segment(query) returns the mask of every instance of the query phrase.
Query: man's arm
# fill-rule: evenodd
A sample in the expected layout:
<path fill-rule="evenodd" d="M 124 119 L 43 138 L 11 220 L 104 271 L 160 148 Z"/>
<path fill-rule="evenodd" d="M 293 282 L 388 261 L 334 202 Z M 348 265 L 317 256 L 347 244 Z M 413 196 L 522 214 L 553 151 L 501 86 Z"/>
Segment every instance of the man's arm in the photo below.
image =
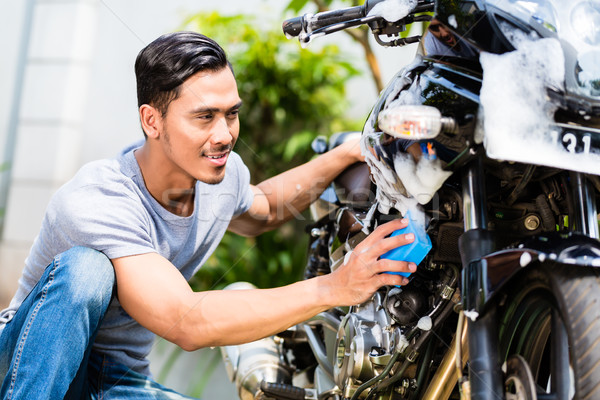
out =
<path fill-rule="evenodd" d="M 231 231 L 244 236 L 254 236 L 273 229 L 298 215 L 307 208 L 342 171 L 354 163 L 364 161 L 358 141 L 349 141 L 310 161 L 266 180 L 257 185 L 252 187 L 255 195 L 253 204 L 247 212 L 232 220 L 228 228 Z"/>
<path fill-rule="evenodd" d="M 397 275 L 380 273 L 385 271 L 414 272 L 416 265 L 402 261 L 379 259 L 380 255 L 396 247 L 412 242 L 415 238 L 410 235 L 387 237 L 390 233 L 407 225 L 406 220 L 394 220 L 379 227 L 356 247 L 344 264 L 330 274 L 294 283 L 283 287 L 267 289 L 193 292 L 179 271 L 167 260 L 155 253 L 118 258 L 112 260 L 117 280 L 118 297 L 121 305 L 129 315 L 149 330 L 189 351 L 203 347 L 238 344 L 255 340 L 280 332 L 334 306 L 347 306 L 364 302 L 381 286 L 407 284 L 407 278 Z"/>

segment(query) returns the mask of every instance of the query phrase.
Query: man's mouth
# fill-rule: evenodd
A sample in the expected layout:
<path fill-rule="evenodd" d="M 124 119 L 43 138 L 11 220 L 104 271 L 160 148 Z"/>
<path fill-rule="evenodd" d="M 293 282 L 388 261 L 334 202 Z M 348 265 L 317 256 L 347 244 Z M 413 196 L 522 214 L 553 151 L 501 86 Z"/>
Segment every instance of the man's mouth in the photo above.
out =
<path fill-rule="evenodd" d="M 203 156 L 207 158 L 212 164 L 219 167 L 224 166 L 227 161 L 229 153 L 230 153 L 231 149 L 227 149 L 218 149 L 221 151 L 216 152 L 204 153 Z"/>
<path fill-rule="evenodd" d="M 228 153 L 223 153 L 219 155 L 207 155 L 208 158 L 213 159 L 220 159 L 226 156 L 227 154 Z"/>
<path fill-rule="evenodd" d="M 448 37 L 443 40 L 445 41 L 447 45 L 452 46 L 454 46 L 456 43 L 456 41 L 454 37 Z"/>

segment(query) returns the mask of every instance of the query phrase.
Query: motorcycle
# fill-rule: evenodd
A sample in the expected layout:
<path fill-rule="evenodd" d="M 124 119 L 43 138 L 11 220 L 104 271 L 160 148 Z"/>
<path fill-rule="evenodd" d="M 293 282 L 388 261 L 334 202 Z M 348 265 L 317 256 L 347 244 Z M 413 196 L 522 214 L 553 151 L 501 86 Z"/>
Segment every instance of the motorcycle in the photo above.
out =
<path fill-rule="evenodd" d="M 362 305 L 334 308 L 273 337 L 241 346 L 230 346 L 222 349 L 231 378 L 236 382 L 241 399 L 393 400 L 398 399 L 600 399 L 600 243 L 598 206 L 600 202 L 600 12 L 597 2 L 548 0 L 367 0 L 364 5 L 298 17 L 283 22 L 284 33 L 306 44 L 317 37 L 367 24 L 379 45 L 390 47 L 420 42 L 415 61 L 401 69 L 378 98 L 362 132 L 343 132 L 313 144 L 320 153 L 359 135 L 366 163 L 356 164 L 341 174 L 313 205 L 306 279 L 334 271 L 357 244 L 381 222 L 408 215 L 420 241 L 418 268 L 405 287 L 383 287 Z M 429 21 L 429 27 L 423 36 L 400 37 L 411 23 Z"/>

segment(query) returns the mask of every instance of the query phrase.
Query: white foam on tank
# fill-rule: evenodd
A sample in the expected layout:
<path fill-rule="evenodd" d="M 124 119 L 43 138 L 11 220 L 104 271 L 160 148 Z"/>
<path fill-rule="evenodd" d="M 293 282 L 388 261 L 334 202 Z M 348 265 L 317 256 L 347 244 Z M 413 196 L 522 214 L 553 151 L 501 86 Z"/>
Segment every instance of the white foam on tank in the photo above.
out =
<path fill-rule="evenodd" d="M 362 153 L 370 169 L 371 175 L 376 185 L 376 197 L 378 209 L 382 214 L 388 214 L 391 208 L 395 208 L 404 216 L 408 210 L 417 210 L 413 215 L 421 212 L 418 208 L 418 204 L 427 204 L 451 173 L 443 170 L 439 159 L 433 160 L 423 157 L 417 162 L 412 157 L 405 153 L 387 154 L 388 158 L 393 159 L 394 163 L 393 168 L 373 154 L 368 146 L 371 141 L 377 142 L 382 132 L 374 132 L 373 127 L 377 113 L 371 113 L 360 141 Z M 410 72 L 422 63 L 422 58 L 418 57 L 413 62 L 401 71 L 385 101 L 386 108 L 404 105 L 416 105 L 421 103 L 422 82 L 418 79 L 412 80 Z"/>
<path fill-rule="evenodd" d="M 434 160 L 423 157 L 416 164 L 411 155 L 403 153 L 397 153 L 394 158 L 395 171 L 401 180 L 408 194 L 415 199 L 421 204 L 426 204 L 432 199 L 434 194 L 442 185 L 447 178 L 451 176 L 451 172 L 443 170 L 439 159 Z"/>
<path fill-rule="evenodd" d="M 562 141 L 569 142 L 559 137 L 559 133 L 553 126 L 553 116 L 556 106 L 551 103 L 546 91 L 547 86 L 563 90 L 564 76 L 564 56 L 559 40 L 552 38 L 538 39 L 516 33 L 512 39 L 516 45 L 516 50 L 500 55 L 481 52 L 480 61 L 484 71 L 480 98 L 483 110 L 484 144 L 488 155 L 494 159 L 530 163 L 593 173 L 600 171 L 600 154 L 592 152 L 572 154 L 563 145 Z"/>
<path fill-rule="evenodd" d="M 371 175 L 377 186 L 376 196 L 379 211 L 385 214 L 389 213 L 390 208 L 395 208 L 404 215 L 408 210 L 416 208 L 418 204 L 425 204 L 429 202 L 435 193 L 442 185 L 445 180 L 450 176 L 451 172 L 443 170 L 439 159 L 432 160 L 422 157 L 417 163 L 410 155 L 403 153 L 398 153 L 391 155 L 394 161 L 394 170 L 383 161 L 366 149 L 368 135 L 363 135 L 361 142 L 365 159 L 370 168 Z"/>
<path fill-rule="evenodd" d="M 408 77 L 404 77 L 396 81 L 394 88 L 389 94 L 386 100 L 387 108 L 403 105 L 417 105 L 421 103 L 421 95 L 424 83 L 422 84 L 419 79 L 413 80 Z M 410 84 L 409 88 L 405 90 L 406 84 Z"/>
<path fill-rule="evenodd" d="M 368 17 L 375 16 L 381 17 L 390 22 L 395 22 L 407 16 L 417 5 L 417 0 L 385 0 L 376 4 L 367 15 Z"/>

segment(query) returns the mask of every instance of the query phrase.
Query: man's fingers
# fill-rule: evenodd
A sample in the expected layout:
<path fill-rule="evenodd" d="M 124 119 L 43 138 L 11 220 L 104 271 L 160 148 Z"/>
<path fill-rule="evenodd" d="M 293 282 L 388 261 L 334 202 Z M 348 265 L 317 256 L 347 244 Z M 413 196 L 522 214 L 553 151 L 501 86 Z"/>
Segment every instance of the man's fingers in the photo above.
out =
<path fill-rule="evenodd" d="M 386 237 L 396 230 L 405 228 L 409 223 L 408 219 L 403 218 L 390 221 L 377 227 L 374 231 L 357 246 L 357 248 L 360 247 L 368 248 Z"/>
<path fill-rule="evenodd" d="M 403 286 L 409 284 L 409 279 L 401 275 L 383 273 L 376 276 L 375 279 L 377 279 L 378 287 L 389 286 Z"/>
<path fill-rule="evenodd" d="M 416 271 L 417 267 L 415 263 L 411 262 L 390 260 L 388 259 L 379 259 L 375 264 L 374 270 L 378 273 L 387 272 L 399 272 L 412 273 Z"/>
<path fill-rule="evenodd" d="M 368 249 L 366 251 L 368 255 L 377 258 L 389 251 L 398 248 L 398 247 L 412 243 L 415 239 L 414 233 L 408 233 L 385 238 L 384 238 L 375 243 Z"/>

